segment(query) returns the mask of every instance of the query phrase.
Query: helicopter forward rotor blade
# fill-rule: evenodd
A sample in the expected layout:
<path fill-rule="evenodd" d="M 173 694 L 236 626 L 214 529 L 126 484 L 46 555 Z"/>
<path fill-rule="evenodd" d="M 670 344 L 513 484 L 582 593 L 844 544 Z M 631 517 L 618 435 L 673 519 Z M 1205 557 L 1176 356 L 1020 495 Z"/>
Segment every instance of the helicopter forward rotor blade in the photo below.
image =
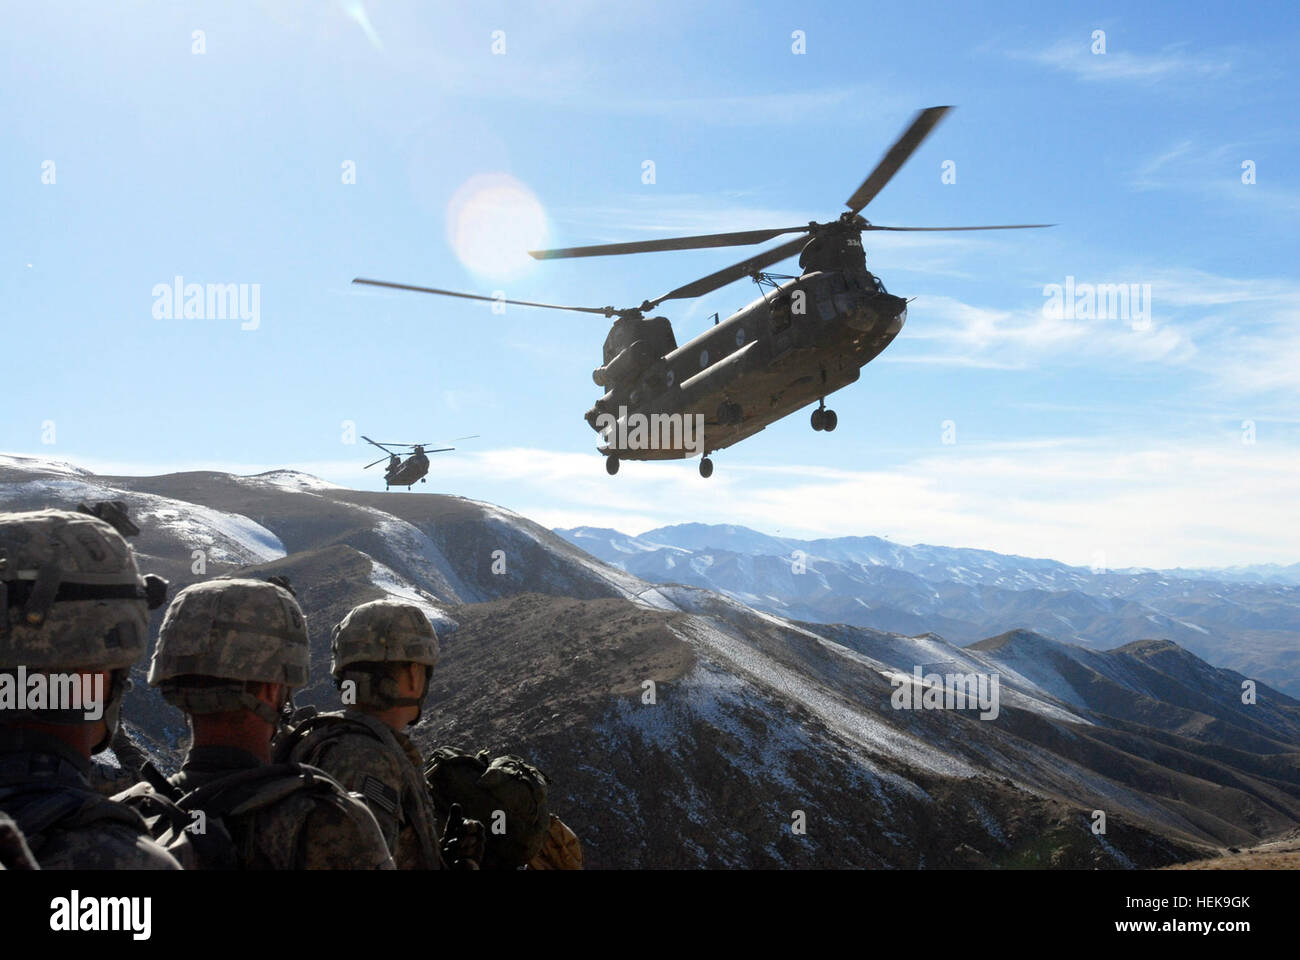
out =
<path fill-rule="evenodd" d="M 744 231 L 619 243 L 529 251 L 530 256 L 539 260 L 628 254 L 644 252 L 709 248 L 757 244 L 787 233 L 806 232 L 809 228 L 807 224 L 794 227 Z"/>
<path fill-rule="evenodd" d="M 856 214 L 869 203 L 882 190 L 952 107 L 948 106 L 936 106 L 920 111 L 907 129 L 886 153 L 874 169 L 846 202 L 852 213 Z"/>
<path fill-rule="evenodd" d="M 865 231 L 870 230 L 900 232 L 962 231 L 1044 228 L 1055 226 L 1056 224 L 989 225 L 975 226 L 931 227 L 895 227 L 870 224 L 861 228 Z"/>
<path fill-rule="evenodd" d="M 652 309 L 665 300 L 699 297 L 734 281 L 753 274 L 798 252 L 807 242 L 806 238 L 798 237 L 762 253 L 678 288 L 642 306 L 643 310 Z"/>
<path fill-rule="evenodd" d="M 388 457 L 385 457 L 366 465 L 363 469 L 367 469 L 377 464 L 385 461 L 389 459 Z"/>
<path fill-rule="evenodd" d="M 612 307 L 603 307 L 599 308 L 563 305 L 499 298 L 441 289 L 394 283 L 362 278 L 355 278 L 352 283 L 402 290 L 427 293 L 494 303 L 503 303 L 600 315 L 610 319 L 620 312 Z"/>

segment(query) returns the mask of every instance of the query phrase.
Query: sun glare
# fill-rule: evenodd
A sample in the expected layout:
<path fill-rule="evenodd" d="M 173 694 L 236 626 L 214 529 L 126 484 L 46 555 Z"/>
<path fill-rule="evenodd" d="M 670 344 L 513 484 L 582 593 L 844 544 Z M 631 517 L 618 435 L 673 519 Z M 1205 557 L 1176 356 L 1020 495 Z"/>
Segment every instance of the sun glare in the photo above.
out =
<path fill-rule="evenodd" d="M 545 245 L 547 230 L 545 213 L 540 203 L 528 187 L 507 173 L 493 173 L 473 176 L 459 187 L 449 202 L 447 218 L 448 240 L 462 264 L 470 271 L 486 278 L 506 278 L 518 275 L 533 262 L 526 252 Z"/>

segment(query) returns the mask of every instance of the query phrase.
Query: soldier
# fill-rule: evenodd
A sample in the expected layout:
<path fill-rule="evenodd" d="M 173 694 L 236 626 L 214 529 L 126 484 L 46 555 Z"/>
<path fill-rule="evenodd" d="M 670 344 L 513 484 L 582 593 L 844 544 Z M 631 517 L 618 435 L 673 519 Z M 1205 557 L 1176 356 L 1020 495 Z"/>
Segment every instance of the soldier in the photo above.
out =
<path fill-rule="evenodd" d="M 49 510 L 0 515 L 0 808 L 15 820 L 42 869 L 179 869 L 177 861 L 149 838 L 145 823 L 137 813 L 96 793 L 88 780 L 92 755 L 107 747 L 116 728 L 131 666 L 141 658 L 147 645 L 148 611 L 164 602 L 167 584 L 156 577 L 141 578 L 134 556 L 124 538 L 108 523 L 85 513 Z"/>
<path fill-rule="evenodd" d="M 270 743 L 293 691 L 308 680 L 308 638 L 304 615 L 291 592 L 279 584 L 247 579 L 217 579 L 185 588 L 167 609 L 147 680 L 188 717 L 193 741 L 180 772 L 167 780 L 146 764 L 146 781 L 118 796 L 144 813 L 157 836 L 188 866 L 243 869 L 393 869 L 393 863 L 379 828 L 368 808 L 322 771 L 299 763 L 270 764 Z"/>
<path fill-rule="evenodd" d="M 398 869 L 443 869 L 447 864 L 466 869 L 476 869 L 482 828 L 476 821 L 463 821 L 458 810 L 451 819 L 440 851 L 434 808 L 422 775 L 423 758 L 404 730 L 418 721 L 439 651 L 436 634 L 424 612 L 412 605 L 384 598 L 355 607 L 332 632 L 331 672 L 347 706 L 343 712 L 316 715 L 299 724 L 277 747 L 277 755 L 318 766 L 365 799 L 381 826 Z"/>

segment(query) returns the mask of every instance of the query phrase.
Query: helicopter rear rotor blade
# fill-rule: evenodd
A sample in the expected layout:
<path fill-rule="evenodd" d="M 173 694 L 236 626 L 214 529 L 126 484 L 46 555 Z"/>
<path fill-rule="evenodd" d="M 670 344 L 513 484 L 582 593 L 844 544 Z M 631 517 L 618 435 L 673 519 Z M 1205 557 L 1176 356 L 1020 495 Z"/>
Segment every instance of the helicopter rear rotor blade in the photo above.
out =
<path fill-rule="evenodd" d="M 948 106 L 936 106 L 920 111 L 909 126 L 882 158 L 874 169 L 845 203 L 855 215 L 876 196 L 906 162 L 952 107 Z"/>
<path fill-rule="evenodd" d="M 562 305 L 492 297 L 442 289 L 388 282 L 362 278 L 355 278 L 352 283 L 402 290 L 426 293 L 494 303 L 502 303 L 593 314 L 612 318 L 620 312 L 615 307 L 589 307 Z"/>

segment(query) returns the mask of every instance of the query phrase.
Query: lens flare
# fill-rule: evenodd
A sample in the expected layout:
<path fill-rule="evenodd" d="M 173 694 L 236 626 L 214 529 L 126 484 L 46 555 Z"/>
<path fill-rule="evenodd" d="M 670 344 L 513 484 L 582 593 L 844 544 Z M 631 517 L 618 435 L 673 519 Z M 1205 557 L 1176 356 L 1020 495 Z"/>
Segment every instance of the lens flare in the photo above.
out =
<path fill-rule="evenodd" d="M 545 212 L 530 188 L 504 172 L 473 176 L 459 187 L 449 202 L 447 218 L 448 240 L 460 261 L 469 271 L 487 278 L 506 278 L 519 275 L 534 262 L 526 252 L 546 245 L 547 229 Z"/>

